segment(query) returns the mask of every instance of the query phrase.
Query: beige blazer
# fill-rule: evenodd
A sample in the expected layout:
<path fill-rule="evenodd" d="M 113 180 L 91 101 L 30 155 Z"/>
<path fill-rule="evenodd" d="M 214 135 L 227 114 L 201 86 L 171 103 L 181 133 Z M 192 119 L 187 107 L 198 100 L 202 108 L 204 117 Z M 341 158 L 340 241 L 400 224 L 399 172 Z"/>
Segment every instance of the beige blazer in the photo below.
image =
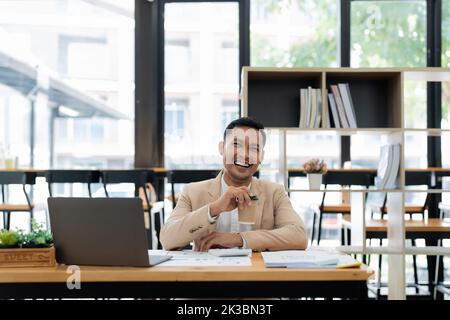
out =
<path fill-rule="evenodd" d="M 240 233 L 242 237 L 247 243 L 247 247 L 256 250 L 266 250 L 306 249 L 308 241 L 307 233 L 303 222 L 292 206 L 283 186 L 274 183 L 253 178 L 250 191 L 258 196 L 258 211 L 256 220 L 253 230 Z M 215 230 L 216 223 L 211 224 L 208 220 L 208 205 L 220 197 L 222 171 L 216 178 L 186 185 L 179 198 L 176 207 L 162 228 L 160 234 L 161 243 L 166 250 L 170 250 L 183 247 L 194 241 L 199 239 Z"/>

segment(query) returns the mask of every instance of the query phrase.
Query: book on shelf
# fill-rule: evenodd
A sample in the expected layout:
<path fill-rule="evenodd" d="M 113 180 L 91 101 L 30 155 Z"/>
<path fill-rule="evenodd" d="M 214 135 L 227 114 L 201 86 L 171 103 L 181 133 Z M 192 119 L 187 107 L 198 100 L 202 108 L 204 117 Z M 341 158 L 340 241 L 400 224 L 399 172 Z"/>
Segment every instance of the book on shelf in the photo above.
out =
<path fill-rule="evenodd" d="M 332 85 L 330 86 L 333 96 L 334 94 L 335 105 L 336 103 L 338 113 L 339 115 L 339 119 L 342 128 L 350 128 L 350 124 L 349 124 L 345 110 L 343 104 L 337 85 Z"/>
<path fill-rule="evenodd" d="M 354 107 L 348 83 L 339 83 L 338 86 L 339 90 L 342 100 L 345 111 L 349 124 L 351 128 L 357 128 L 356 117 L 355 110 L 354 112 Z"/>
<path fill-rule="evenodd" d="M 309 86 L 308 88 L 304 88 L 300 89 L 300 109 L 299 128 L 318 128 L 323 127 L 329 123 L 328 116 L 324 114 L 322 98 L 320 89 L 316 89 Z"/>
<path fill-rule="evenodd" d="M 320 269 L 325 269 L 348 268 L 358 267 L 362 264 L 348 255 L 336 252 L 326 251 L 319 249 L 308 249 L 306 250 L 298 250 L 278 251 L 262 252 L 265 267 L 270 268 L 283 268 Z"/>
<path fill-rule="evenodd" d="M 306 89 L 300 89 L 300 114 L 299 127 L 301 128 L 305 128 L 306 126 L 306 118 L 307 112 L 306 107 L 307 109 L 307 102 L 306 97 L 307 93 Z"/>
<path fill-rule="evenodd" d="M 316 98 L 317 112 L 314 128 L 321 128 L 319 127 L 325 128 L 325 125 L 323 115 L 323 109 L 324 109 L 322 105 L 321 90 L 319 89 L 317 89 L 315 90 Z"/>
<path fill-rule="evenodd" d="M 400 164 L 400 154 L 401 148 L 400 144 L 394 144 L 392 145 L 385 145 L 380 148 L 380 153 L 379 162 L 377 170 L 377 176 L 375 179 L 375 186 L 379 189 L 395 189 L 398 185 L 398 180 Z"/>
<path fill-rule="evenodd" d="M 311 89 L 310 93 L 311 109 L 311 115 L 309 124 L 308 128 L 315 128 L 316 119 L 318 114 L 317 97 L 317 96 L 315 92 L 316 89 Z"/>
<path fill-rule="evenodd" d="M 311 113 L 312 106 L 311 95 L 312 88 L 310 86 L 307 88 L 306 95 L 306 122 L 304 128 L 308 128 L 310 123 Z"/>
<path fill-rule="evenodd" d="M 336 104 L 335 103 L 334 95 L 331 93 L 326 94 L 328 95 L 329 104 L 335 129 L 336 128 L 341 128 L 339 117 Z M 331 128 L 331 125 L 330 126 Z"/>
<path fill-rule="evenodd" d="M 331 85 L 330 87 L 334 102 L 330 101 L 330 108 L 333 108 L 333 102 L 335 107 L 337 116 L 339 120 L 340 127 L 345 128 L 357 128 L 357 126 L 355 110 L 348 83 L 339 83 L 336 85 Z M 337 123 L 335 119 L 335 124 Z"/>
<path fill-rule="evenodd" d="M 330 119 L 329 110 L 325 101 L 322 101 L 322 94 L 321 90 L 318 90 L 318 95 L 322 111 L 322 128 L 331 128 L 331 124 Z M 325 95 L 325 99 L 326 101 L 326 96 Z"/>

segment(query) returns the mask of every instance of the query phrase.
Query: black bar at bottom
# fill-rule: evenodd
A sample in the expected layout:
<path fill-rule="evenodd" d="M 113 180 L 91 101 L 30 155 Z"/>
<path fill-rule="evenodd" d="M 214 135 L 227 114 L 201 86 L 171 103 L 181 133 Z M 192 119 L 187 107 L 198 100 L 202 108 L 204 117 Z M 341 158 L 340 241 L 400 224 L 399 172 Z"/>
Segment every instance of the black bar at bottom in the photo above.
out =
<path fill-rule="evenodd" d="M 276 282 L 266 282 L 137 282 L 87 282 L 81 284 L 81 289 L 68 289 L 65 283 L 0 283 L 0 299 L 50 298 L 173 298 L 177 297 L 184 298 L 203 298 L 252 297 L 256 298 L 267 297 L 320 297 L 329 298 L 334 297 L 358 299 L 368 299 L 367 281 L 328 281 Z"/>

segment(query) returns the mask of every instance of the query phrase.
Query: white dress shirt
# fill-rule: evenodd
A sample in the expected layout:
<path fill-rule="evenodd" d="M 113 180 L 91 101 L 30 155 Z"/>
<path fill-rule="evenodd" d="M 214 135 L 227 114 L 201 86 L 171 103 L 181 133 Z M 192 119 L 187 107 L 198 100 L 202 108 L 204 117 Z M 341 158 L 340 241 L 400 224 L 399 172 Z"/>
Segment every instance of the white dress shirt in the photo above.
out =
<path fill-rule="evenodd" d="M 216 231 L 220 232 L 229 233 L 237 233 L 246 231 L 250 231 L 252 228 L 252 224 L 245 224 L 239 223 L 238 218 L 238 210 L 237 206 L 234 210 L 222 212 L 217 216 L 213 217 L 211 216 L 209 210 L 208 206 L 208 221 L 211 223 L 217 223 L 216 227 Z M 221 182 L 221 196 L 228 190 L 228 186 L 224 180 L 222 175 Z M 243 248 L 247 247 L 244 238 L 243 240 Z M 252 183 L 248 187 L 249 189 Z"/>

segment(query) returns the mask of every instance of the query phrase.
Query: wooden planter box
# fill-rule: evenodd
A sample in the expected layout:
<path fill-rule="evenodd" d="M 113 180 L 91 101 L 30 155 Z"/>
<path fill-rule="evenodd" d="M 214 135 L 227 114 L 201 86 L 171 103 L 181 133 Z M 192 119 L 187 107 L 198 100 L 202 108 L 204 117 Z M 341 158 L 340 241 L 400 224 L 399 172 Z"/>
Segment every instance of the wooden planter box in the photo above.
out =
<path fill-rule="evenodd" d="M 4 248 L 0 248 L 0 268 L 5 267 L 51 267 L 55 265 L 55 250 L 53 246 L 48 248 L 14 248 L 8 249 Z"/>

